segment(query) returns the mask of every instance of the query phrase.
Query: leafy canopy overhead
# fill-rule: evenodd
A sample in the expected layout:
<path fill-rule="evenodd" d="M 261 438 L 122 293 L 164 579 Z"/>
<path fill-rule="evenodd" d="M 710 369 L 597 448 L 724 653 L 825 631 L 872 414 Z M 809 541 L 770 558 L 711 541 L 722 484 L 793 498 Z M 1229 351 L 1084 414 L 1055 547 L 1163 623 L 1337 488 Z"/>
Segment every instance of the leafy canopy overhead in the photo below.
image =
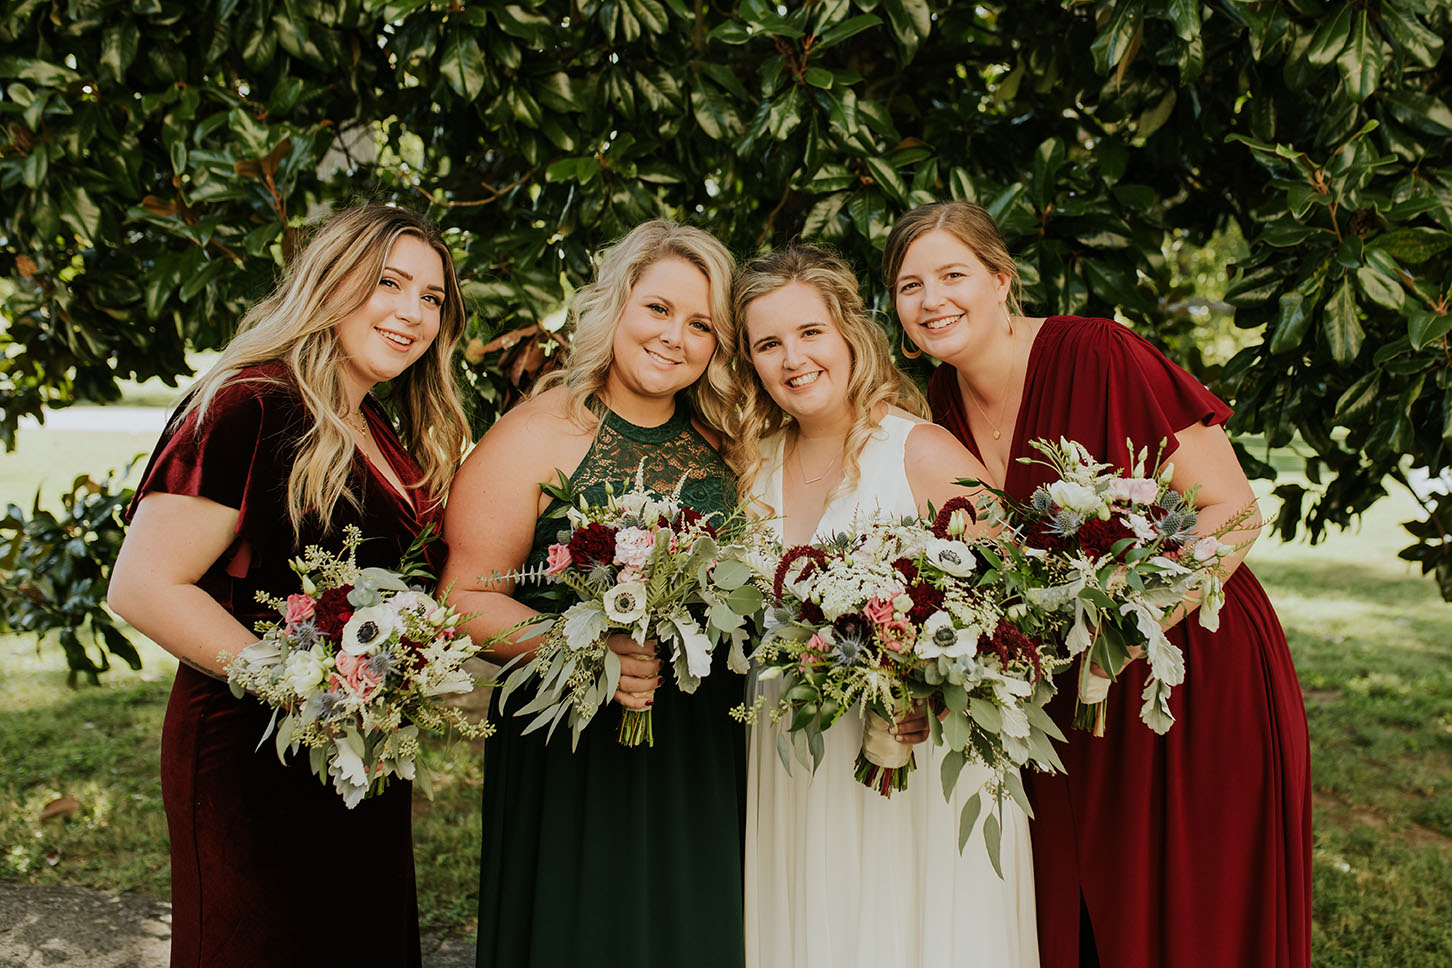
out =
<path fill-rule="evenodd" d="M 824 0 L 786 5 L 670 0 L 486 0 L 4 0 L 0 20 L 0 270 L 7 273 L 0 432 L 11 445 L 18 416 L 79 398 L 115 399 L 117 377 L 184 374 L 186 349 L 222 343 L 245 307 L 268 287 L 308 214 L 365 196 L 425 207 L 448 228 L 473 316 L 466 365 L 487 421 L 542 366 L 563 298 L 590 275 L 590 253 L 644 218 L 666 214 L 710 226 L 740 255 L 795 236 L 835 244 L 871 278 L 893 218 L 914 204 L 950 196 L 978 200 L 997 216 L 1021 265 L 1029 311 L 1115 314 L 1170 349 L 1238 407 L 1233 429 L 1304 445 L 1311 487 L 1281 485 L 1283 533 L 1348 523 L 1410 465 L 1445 471 L 1452 426 L 1448 299 L 1452 289 L 1452 120 L 1445 46 L 1450 9 L 1438 0 L 1019 0 L 970 4 L 905 0 Z M 1204 244 L 1232 225 L 1250 243 L 1227 296 L 1249 347 L 1223 366 L 1201 366 L 1168 247 Z M 1452 498 L 1432 496 L 1406 556 L 1422 562 L 1452 598 Z"/>

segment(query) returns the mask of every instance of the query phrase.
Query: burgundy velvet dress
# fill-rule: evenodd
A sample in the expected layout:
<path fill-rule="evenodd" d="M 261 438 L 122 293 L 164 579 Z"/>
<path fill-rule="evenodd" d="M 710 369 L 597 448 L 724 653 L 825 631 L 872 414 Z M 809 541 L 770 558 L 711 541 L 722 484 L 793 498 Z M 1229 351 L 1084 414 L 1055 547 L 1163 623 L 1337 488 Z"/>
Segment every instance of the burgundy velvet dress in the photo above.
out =
<path fill-rule="evenodd" d="M 1311 797 L 1307 722 L 1298 683 L 1281 626 L 1260 584 L 1243 564 L 1229 580 L 1218 633 L 1209 633 L 1191 616 L 1168 634 L 1186 655 L 1186 678 L 1170 700 L 1176 723 L 1161 737 L 1141 723 L 1138 712 L 1147 664 L 1135 661 L 1111 692 L 1105 737 L 1071 729 L 1074 688 L 1062 688 L 1049 709 L 1068 736 L 1064 775 L 1027 774 L 1036 814 L 1033 836 L 1041 958 L 1043 968 L 1074 968 L 1081 964 L 1081 930 L 1086 913 L 1099 961 L 1106 968 L 1304 968 L 1310 963 Z M 1004 490 L 1022 501 L 1044 480 L 1045 468 L 1016 462 L 1031 454 L 1029 439 L 1068 436 L 1103 460 L 1127 464 L 1126 437 L 1151 449 L 1168 436 L 1167 454 L 1176 446 L 1175 432 L 1196 423 L 1219 424 L 1232 413 L 1226 405 L 1132 331 L 1110 320 L 1059 316 L 1045 320 L 1029 355 L 1023 402 L 1013 438 Z M 929 398 L 935 418 L 976 453 L 954 369 L 942 365 L 931 380 Z"/>
<path fill-rule="evenodd" d="M 258 700 L 233 698 L 226 685 L 182 664 L 177 674 L 164 720 L 161 755 L 162 789 L 171 842 L 173 925 L 171 968 L 279 968 L 327 965 L 419 966 L 421 962 L 411 835 L 411 784 L 394 781 L 382 796 L 366 799 L 350 812 L 332 789 L 310 773 L 305 750 L 281 766 L 271 740 L 257 748 L 271 714 Z M 328 535 L 313 525 L 295 542 L 286 507 L 286 481 L 309 417 L 282 364 L 248 368 L 216 394 L 198 437 L 194 417 L 164 431 L 137 491 L 201 496 L 240 511 L 235 542 L 198 584 L 249 628 L 267 611 L 254 600 L 257 590 L 283 596 L 300 588 L 286 561 L 311 543 L 337 551 L 343 524 L 356 523 L 366 537 L 358 552 L 359 564 L 393 567 L 424 524 L 441 524 L 441 510 L 417 490 L 420 513 L 355 450 L 350 491 L 360 498 L 360 508 L 340 500 Z M 404 483 L 417 482 L 422 473 L 398 441 L 381 409 L 370 397 L 363 407 L 374 439 Z M 442 560 L 442 544 L 430 545 L 430 560 Z"/>

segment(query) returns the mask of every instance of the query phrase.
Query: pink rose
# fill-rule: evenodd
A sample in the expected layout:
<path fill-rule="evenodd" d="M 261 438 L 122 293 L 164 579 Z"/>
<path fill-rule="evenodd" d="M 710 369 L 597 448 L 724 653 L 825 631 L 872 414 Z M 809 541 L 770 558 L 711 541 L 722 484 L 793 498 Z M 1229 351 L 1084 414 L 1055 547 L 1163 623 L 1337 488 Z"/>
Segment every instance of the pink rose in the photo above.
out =
<path fill-rule="evenodd" d="M 340 650 L 335 657 L 335 667 L 340 675 L 345 676 L 351 676 L 355 668 L 359 661 L 359 657 Z"/>
<path fill-rule="evenodd" d="M 614 563 L 628 569 L 633 573 L 638 573 L 643 570 L 655 545 L 655 535 L 653 531 L 639 528 L 623 528 L 616 533 Z"/>
<path fill-rule="evenodd" d="M 1109 482 L 1107 490 L 1110 496 L 1115 499 L 1128 501 L 1134 504 L 1148 504 L 1155 501 L 1159 492 L 1159 485 L 1155 480 L 1142 478 L 1115 478 Z"/>
<path fill-rule="evenodd" d="M 568 545 L 562 544 L 551 544 L 547 551 L 547 564 L 546 573 L 551 576 L 556 576 L 564 572 L 570 565 L 572 560 Z"/>
<path fill-rule="evenodd" d="M 912 644 L 912 630 L 910 625 L 904 618 L 898 617 L 880 627 L 878 631 L 883 643 L 889 650 L 900 653 L 909 651 Z"/>
<path fill-rule="evenodd" d="M 874 624 L 880 626 L 886 626 L 892 621 L 895 615 L 895 609 L 891 598 L 881 598 L 875 597 L 869 601 L 863 609 L 863 616 Z"/>
<path fill-rule="evenodd" d="M 316 601 L 309 595 L 296 593 L 288 596 L 286 603 L 285 621 L 289 625 L 296 625 L 314 617 Z"/>

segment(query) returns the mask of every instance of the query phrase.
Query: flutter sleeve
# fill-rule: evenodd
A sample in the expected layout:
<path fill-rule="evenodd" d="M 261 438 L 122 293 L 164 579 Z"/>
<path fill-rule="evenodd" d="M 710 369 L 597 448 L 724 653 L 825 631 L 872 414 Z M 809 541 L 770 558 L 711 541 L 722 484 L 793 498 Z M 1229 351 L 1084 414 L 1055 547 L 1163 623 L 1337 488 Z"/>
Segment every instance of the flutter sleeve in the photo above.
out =
<path fill-rule="evenodd" d="M 1131 441 L 1136 449 L 1147 446 L 1152 459 L 1161 440 L 1165 441 L 1162 457 L 1168 457 L 1179 447 L 1176 432 L 1197 424 L 1220 425 L 1232 415 L 1233 409 L 1183 369 L 1169 360 L 1147 340 L 1115 321 L 1103 319 L 1075 319 L 1062 346 L 1074 376 L 1069 382 L 1080 385 L 1083 392 L 1066 394 L 1064 418 L 1070 426 L 1092 422 L 1104 436 L 1105 458 L 1125 467 L 1132 459 L 1125 441 Z M 1094 417 L 1093 397 L 1102 400 L 1102 418 Z M 1098 434 L 1086 433 L 1090 440 Z"/>
<path fill-rule="evenodd" d="M 238 577 L 246 572 L 251 556 L 287 523 L 286 486 L 301 429 L 302 409 L 290 387 L 270 376 L 250 376 L 245 373 L 221 388 L 200 421 L 195 412 L 167 427 L 153 453 L 127 514 L 129 519 L 144 496 L 156 492 L 202 497 L 240 512 L 235 530 L 238 538 L 226 561 L 228 574 Z"/>

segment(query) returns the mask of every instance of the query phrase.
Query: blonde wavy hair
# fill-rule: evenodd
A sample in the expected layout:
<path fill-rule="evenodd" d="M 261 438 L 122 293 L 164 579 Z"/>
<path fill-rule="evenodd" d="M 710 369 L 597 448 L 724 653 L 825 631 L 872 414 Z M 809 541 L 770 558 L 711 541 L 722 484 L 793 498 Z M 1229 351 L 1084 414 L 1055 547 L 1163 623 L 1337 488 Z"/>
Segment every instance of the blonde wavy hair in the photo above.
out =
<path fill-rule="evenodd" d="M 354 448 L 353 438 L 343 417 L 349 408 L 343 370 L 345 360 L 334 326 L 367 302 L 395 243 L 402 235 L 415 235 L 438 253 L 443 263 L 445 290 L 438 333 L 422 357 L 391 382 L 390 400 L 398 414 L 400 438 L 421 466 L 423 477 L 414 487 L 426 490 L 441 504 L 470 436 L 452 364 L 452 352 L 464 332 L 466 313 L 449 250 L 436 225 L 411 212 L 381 204 L 364 204 L 340 210 L 317 226 L 306 246 L 291 260 L 275 290 L 248 311 L 215 365 L 199 379 L 176 419 L 197 414 L 197 433 L 218 391 L 247 367 L 277 361 L 285 365 L 312 420 L 301 439 L 288 481 L 287 506 L 295 537 L 310 513 L 329 531 L 333 510 L 340 498 L 356 506 L 358 498 L 347 489 Z"/>
<path fill-rule="evenodd" d="M 1021 281 L 1016 264 L 993 217 L 981 206 L 966 201 L 951 200 L 920 205 L 896 220 L 885 244 L 883 256 L 883 277 L 890 294 L 896 298 L 896 283 L 907 251 L 914 242 L 928 232 L 939 230 L 948 232 L 969 248 L 990 273 L 1006 275 L 1010 282 L 1004 306 L 1011 315 L 1022 315 L 1021 298 Z"/>
<path fill-rule="evenodd" d="M 778 406 L 766 390 L 752 364 L 746 314 L 752 301 L 796 282 L 811 286 L 823 297 L 832 321 L 850 348 L 852 368 L 847 387 L 847 403 L 853 414 L 853 423 L 844 444 L 843 479 L 829 492 L 828 500 L 860 479 L 860 453 L 881 422 L 874 414 L 891 404 L 927 420 L 930 415 L 926 400 L 913 381 L 893 364 L 888 336 L 863 303 L 857 277 L 845 261 L 831 251 L 811 245 L 794 244 L 752 260 L 739 273 L 732 288 L 737 338 L 733 362 L 740 400 L 739 418 L 728 438 L 727 460 L 738 475 L 740 497 L 747 501 L 764 465 L 760 444 L 767 436 L 795 426 L 795 420 Z"/>
<path fill-rule="evenodd" d="M 587 403 L 603 389 L 612 363 L 615 331 L 634 287 L 647 268 L 664 259 L 679 258 L 699 269 L 708 279 L 711 323 L 717 342 L 703 376 L 683 392 L 695 416 L 719 434 L 731 424 L 733 383 L 729 363 L 735 336 L 730 296 L 735 260 L 720 241 L 702 229 L 658 218 L 641 224 L 598 254 L 596 278 L 577 292 L 570 312 L 573 324 L 569 353 L 562 367 L 541 380 L 532 395 L 536 395 L 553 386 L 562 385 L 567 389 L 567 412 L 582 428 L 596 426 L 599 417 Z"/>

